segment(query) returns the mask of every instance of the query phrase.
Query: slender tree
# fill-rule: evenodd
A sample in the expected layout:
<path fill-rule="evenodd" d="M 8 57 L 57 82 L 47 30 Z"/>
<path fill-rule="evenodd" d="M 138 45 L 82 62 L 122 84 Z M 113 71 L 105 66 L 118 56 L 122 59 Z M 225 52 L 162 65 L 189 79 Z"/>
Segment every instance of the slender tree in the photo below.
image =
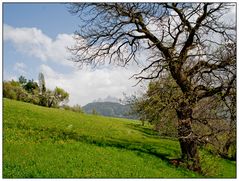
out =
<path fill-rule="evenodd" d="M 44 94 L 46 92 L 46 88 L 44 75 L 41 71 L 41 74 L 40 72 L 38 77 L 39 85 L 40 94 Z"/>
<path fill-rule="evenodd" d="M 175 108 L 177 113 L 178 121 L 178 134 L 182 155 L 182 159 L 190 163 L 189 168 L 195 170 L 200 170 L 200 166 L 197 145 L 197 137 L 192 128 L 192 120 L 193 108 L 199 100 L 219 94 L 225 96 L 229 91 L 236 78 L 235 72 L 236 58 L 236 33 L 233 21 L 235 17 L 231 17 L 232 21 L 225 21 L 225 16 L 235 4 L 223 3 L 72 3 L 69 10 L 73 14 L 80 16 L 80 28 L 76 33 L 75 38 L 76 42 L 75 46 L 70 48 L 73 54 L 73 61 L 78 62 L 79 65 L 90 64 L 96 65 L 107 62 L 125 66 L 134 61 L 143 66 L 142 70 L 133 76 L 140 81 L 154 79 L 166 74 L 171 75 L 182 92 L 182 96 L 177 100 L 178 104 Z"/>
<path fill-rule="evenodd" d="M 39 104 L 43 106 L 48 106 L 49 93 L 50 92 L 46 90 L 46 87 L 44 75 L 41 71 L 38 76 L 39 92 L 39 100 L 40 98 Z"/>

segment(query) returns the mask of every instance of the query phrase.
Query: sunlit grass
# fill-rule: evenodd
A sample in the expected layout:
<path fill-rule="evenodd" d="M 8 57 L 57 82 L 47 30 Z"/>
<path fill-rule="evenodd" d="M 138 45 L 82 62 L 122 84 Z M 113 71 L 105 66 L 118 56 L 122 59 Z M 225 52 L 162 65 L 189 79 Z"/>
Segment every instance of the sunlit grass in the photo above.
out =
<path fill-rule="evenodd" d="M 169 159 L 180 157 L 180 150 L 178 140 L 160 138 L 155 132 L 146 127 L 142 127 L 138 121 L 82 114 L 58 109 L 52 109 L 15 101 L 4 99 L 3 118 L 3 177 L 6 178 L 105 178 L 166 178 L 217 177 L 235 177 L 236 163 L 224 160 L 202 151 L 202 161 L 203 169 L 206 170 L 210 165 L 211 170 L 207 174 L 203 176 L 183 168 L 175 167 L 169 163 Z"/>

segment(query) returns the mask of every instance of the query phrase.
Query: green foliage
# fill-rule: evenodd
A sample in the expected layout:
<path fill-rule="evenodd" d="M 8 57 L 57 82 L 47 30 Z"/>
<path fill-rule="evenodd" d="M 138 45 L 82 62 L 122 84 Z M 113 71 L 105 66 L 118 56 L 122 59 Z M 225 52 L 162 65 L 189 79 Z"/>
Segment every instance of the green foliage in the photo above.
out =
<path fill-rule="evenodd" d="M 44 76 L 41 72 L 39 75 L 39 87 L 36 81 L 35 83 L 34 80 L 28 80 L 28 82 L 24 76 L 20 76 L 18 81 L 13 81 L 15 80 L 9 81 L 4 81 L 3 84 L 3 97 L 5 97 L 11 99 L 18 100 L 35 104 L 43 106 L 52 107 L 59 107 L 59 104 L 63 104 L 68 102 L 69 100 L 69 94 L 61 88 L 57 87 L 52 91 L 48 89 L 46 91 Z"/>
<path fill-rule="evenodd" d="M 69 94 L 65 91 L 62 89 L 58 87 L 57 86 L 53 92 L 55 99 L 55 104 L 58 106 L 60 102 L 65 103 L 67 103 L 69 100 Z"/>
<path fill-rule="evenodd" d="M 48 107 L 59 107 L 59 104 L 62 103 L 63 103 L 63 104 L 68 102 L 69 98 L 69 94 L 62 89 L 57 87 L 53 90 L 55 91 L 52 91 L 48 89 L 46 91 L 43 95 L 42 93 L 42 99 L 41 99 L 44 105 Z"/>
<path fill-rule="evenodd" d="M 20 78 L 19 76 L 19 82 L 13 80 L 11 81 L 4 81 L 3 84 L 3 97 L 10 98 L 8 99 L 13 99 L 25 102 L 27 102 L 35 104 L 39 104 L 38 90 L 38 86 L 37 83 L 32 80 L 32 81 L 29 80 L 26 84 L 25 79 L 22 75 Z"/>
<path fill-rule="evenodd" d="M 17 95 L 15 90 L 16 88 L 16 86 L 12 84 L 16 82 L 12 81 L 10 81 L 8 82 L 4 81 L 3 84 L 3 97 L 5 97 L 11 99 L 17 99 Z"/>
<path fill-rule="evenodd" d="M 227 178 L 231 178 L 229 175 L 236 172 L 236 162 L 234 161 L 230 161 L 226 159 L 220 158 L 222 157 L 215 156 L 206 150 L 200 150 L 201 161 L 203 172 L 206 177 L 210 177 L 213 175 L 217 178 L 223 178 L 221 177 Z M 232 164 L 234 165 L 229 165 Z"/>
<path fill-rule="evenodd" d="M 73 106 L 66 105 L 62 105 L 61 108 L 64 108 L 62 109 L 73 111 L 73 112 L 84 113 L 84 112 L 80 105 L 77 104 Z"/>
<path fill-rule="evenodd" d="M 235 149 L 233 148 L 236 144 L 236 118 L 235 114 L 236 102 L 235 85 L 231 85 L 234 86 L 230 89 L 230 93 L 223 101 L 220 95 L 216 95 L 202 99 L 193 105 L 192 123 L 193 131 L 197 136 L 197 140 L 201 146 L 205 146 L 209 150 L 224 157 L 231 159 L 235 158 Z M 168 77 L 157 80 L 151 81 L 145 94 L 138 98 L 134 97 L 130 100 L 133 104 L 133 108 L 134 112 L 139 114 L 140 119 L 143 123 L 148 122 L 154 125 L 154 129 L 159 131 L 160 135 L 163 135 L 177 137 L 177 115 L 175 110 L 180 100 L 185 100 L 180 90 L 176 84 L 177 83 Z"/>
<path fill-rule="evenodd" d="M 27 79 L 23 76 L 20 76 L 18 80 L 20 81 L 18 82 L 22 85 L 25 85 L 27 83 Z"/>
<path fill-rule="evenodd" d="M 36 90 L 38 91 L 39 89 L 37 82 L 34 82 L 34 80 L 28 80 L 28 81 L 23 87 L 24 89 L 30 93 L 33 93 L 35 89 Z"/>
<path fill-rule="evenodd" d="M 236 107 L 236 105 L 229 105 L 232 107 L 227 107 L 224 101 L 222 101 L 221 97 L 216 95 L 212 97 L 202 100 L 195 106 L 193 115 L 194 119 L 193 129 L 197 134 L 200 140 L 205 143 L 206 147 L 211 151 L 222 156 L 223 157 L 236 160 L 235 155 L 236 135 L 236 119 L 232 118 L 234 117 L 232 112 Z M 205 138 L 207 139 L 205 142 Z"/>
<path fill-rule="evenodd" d="M 177 101 L 182 94 L 175 81 L 171 77 L 161 78 L 162 79 L 152 81 L 149 83 L 147 91 L 142 96 L 138 98 L 134 97 L 129 100 L 132 104 L 133 113 L 136 113 L 144 124 L 145 121 L 155 126 L 155 128 L 161 135 L 172 136 L 177 136 L 177 132 L 176 128 L 177 118 L 175 108 L 177 105 Z"/>
<path fill-rule="evenodd" d="M 124 119 L 104 117 L 93 115 L 80 114 L 75 112 L 58 109 L 52 109 L 7 99 L 3 99 L 3 106 L 3 178 L 182 178 L 205 177 L 181 167 L 176 167 L 169 163 L 169 159 L 180 157 L 180 146 L 176 139 L 159 137 L 155 131 L 151 130 L 151 126 L 140 126 L 137 122 Z M 202 151 L 202 167 L 207 177 L 216 177 L 235 178 L 236 174 L 236 166 L 235 162 L 222 159 L 207 152 Z"/>
<path fill-rule="evenodd" d="M 44 94 L 39 94 L 39 105 L 43 106 L 47 106 L 48 102 L 48 99 L 46 91 Z"/>
<path fill-rule="evenodd" d="M 3 97 L 5 97 L 10 99 L 21 100 L 19 101 L 29 102 L 31 101 L 31 97 L 29 93 L 22 87 L 21 88 L 20 83 L 13 80 L 11 81 L 7 81 L 9 82 L 4 81 L 3 84 Z"/>
<path fill-rule="evenodd" d="M 49 107 L 55 107 L 56 105 L 55 101 L 57 100 L 55 99 L 53 91 L 52 91 L 48 89 L 47 89 L 45 93 L 44 95 L 43 93 L 43 95 L 46 100 L 46 106 Z"/>
<path fill-rule="evenodd" d="M 83 113 L 84 112 L 80 105 L 77 104 L 73 106 L 73 108 L 72 106 L 70 110 L 74 111 L 75 112 Z"/>

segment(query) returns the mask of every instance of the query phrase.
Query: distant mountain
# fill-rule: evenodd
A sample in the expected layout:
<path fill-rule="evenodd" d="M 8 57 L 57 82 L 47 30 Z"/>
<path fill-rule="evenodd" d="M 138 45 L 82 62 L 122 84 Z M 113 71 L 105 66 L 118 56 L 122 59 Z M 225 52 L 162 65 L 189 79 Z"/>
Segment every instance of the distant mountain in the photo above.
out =
<path fill-rule="evenodd" d="M 118 98 L 110 96 L 108 96 L 104 98 L 100 98 L 93 101 L 94 102 L 109 102 L 120 103 L 120 100 Z"/>
<path fill-rule="evenodd" d="M 117 117 L 132 119 L 136 119 L 136 116 L 128 114 L 130 113 L 130 105 L 124 105 L 119 103 L 111 102 L 92 102 L 94 103 L 90 103 L 82 107 L 83 110 L 87 113 L 91 114 L 93 111 L 94 110 L 99 114 L 104 116 Z"/>

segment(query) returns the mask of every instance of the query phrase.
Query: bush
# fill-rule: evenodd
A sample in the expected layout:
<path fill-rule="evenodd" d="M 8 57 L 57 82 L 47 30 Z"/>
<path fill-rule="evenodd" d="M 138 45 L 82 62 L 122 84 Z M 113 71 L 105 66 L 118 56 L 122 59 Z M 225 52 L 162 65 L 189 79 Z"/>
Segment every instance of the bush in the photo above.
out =
<path fill-rule="evenodd" d="M 66 110 L 69 110 L 75 112 L 84 113 L 84 112 L 81 107 L 81 106 L 77 104 L 73 106 L 72 107 L 68 105 L 63 105 L 60 107 Z"/>
<path fill-rule="evenodd" d="M 67 103 L 69 100 L 69 93 L 68 93 L 64 90 L 58 87 L 55 88 L 54 91 L 47 89 L 46 89 L 45 85 L 44 80 L 40 80 L 42 81 L 42 84 L 39 89 L 39 87 L 38 83 L 33 80 L 28 80 L 28 82 L 24 76 L 20 76 L 18 81 L 10 80 L 12 81 L 4 81 L 3 84 L 3 97 L 7 98 L 21 101 L 35 104 L 48 107 L 52 107 L 59 108 L 60 105 L 63 104 Z M 73 111 L 78 112 L 82 112 L 81 106 L 77 105 L 73 107 L 68 108 Z M 43 78 L 41 77 L 41 79 L 45 79 Z"/>
<path fill-rule="evenodd" d="M 12 81 L 7 82 L 3 82 L 3 97 L 5 97 L 11 99 L 24 101 L 28 95 L 27 95 L 26 91 L 22 88 L 18 82 L 12 80 Z"/>

